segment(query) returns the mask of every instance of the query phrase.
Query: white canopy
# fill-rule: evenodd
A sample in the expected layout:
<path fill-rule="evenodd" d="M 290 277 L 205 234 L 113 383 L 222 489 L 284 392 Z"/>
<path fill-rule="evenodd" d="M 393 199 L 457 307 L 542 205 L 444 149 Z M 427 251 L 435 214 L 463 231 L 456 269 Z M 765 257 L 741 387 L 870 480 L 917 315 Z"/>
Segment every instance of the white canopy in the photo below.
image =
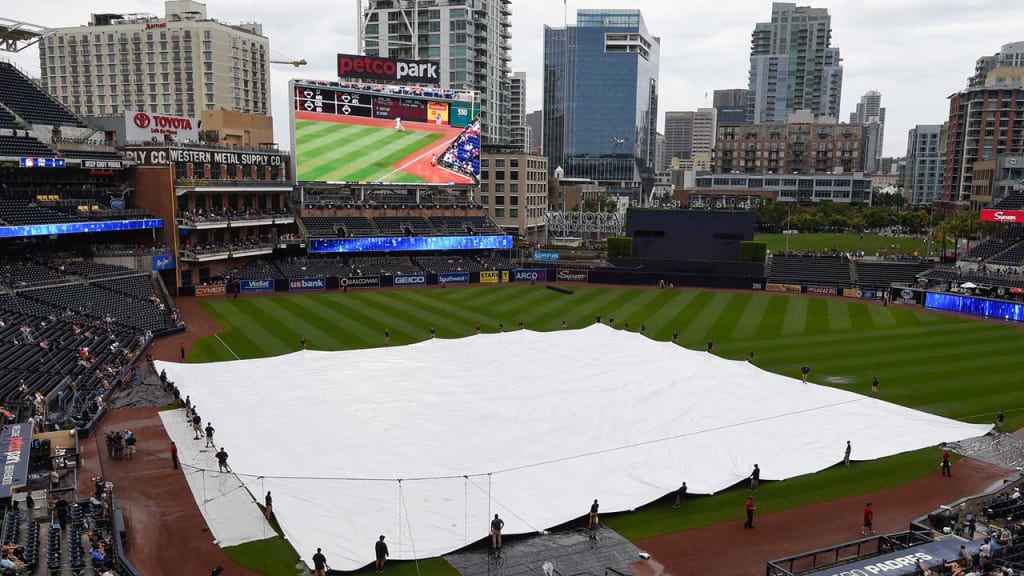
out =
<path fill-rule="evenodd" d="M 233 469 L 260 500 L 264 490 L 273 490 L 274 510 L 287 536 L 307 561 L 320 546 L 334 569 L 351 570 L 372 562 L 376 536 L 386 534 L 392 559 L 438 556 L 486 536 L 491 515 L 498 512 L 506 522 L 505 533 L 535 532 L 584 515 L 597 497 L 603 512 L 630 510 L 665 495 L 686 481 L 691 493 L 714 493 L 745 479 L 758 462 L 764 480 L 783 479 L 818 471 L 840 462 L 848 439 L 854 460 L 867 460 L 985 434 L 991 426 L 966 424 L 848 392 L 766 372 L 746 362 L 733 361 L 599 325 L 584 329 L 543 333 L 524 331 L 423 342 L 408 346 L 337 352 L 303 351 L 279 357 L 208 364 L 158 363 L 217 428 L 217 443 L 227 448 Z M 238 527 L 237 517 L 220 510 L 207 519 L 216 536 L 225 542 Z"/>

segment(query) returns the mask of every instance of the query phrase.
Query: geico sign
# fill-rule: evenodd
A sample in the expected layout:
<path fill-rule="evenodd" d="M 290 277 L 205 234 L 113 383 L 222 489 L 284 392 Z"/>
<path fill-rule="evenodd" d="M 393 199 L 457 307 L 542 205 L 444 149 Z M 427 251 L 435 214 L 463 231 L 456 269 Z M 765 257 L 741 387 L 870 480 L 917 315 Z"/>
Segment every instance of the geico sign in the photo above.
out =
<path fill-rule="evenodd" d="M 397 285 L 422 284 L 426 281 L 424 276 L 418 275 L 414 275 L 412 276 L 396 276 L 394 279 L 394 284 Z"/>
<path fill-rule="evenodd" d="M 385 80 L 435 84 L 440 84 L 439 65 L 438 61 L 429 61 L 398 59 L 342 54 L 338 54 L 338 76 L 344 78 L 352 78 L 372 80 Z"/>

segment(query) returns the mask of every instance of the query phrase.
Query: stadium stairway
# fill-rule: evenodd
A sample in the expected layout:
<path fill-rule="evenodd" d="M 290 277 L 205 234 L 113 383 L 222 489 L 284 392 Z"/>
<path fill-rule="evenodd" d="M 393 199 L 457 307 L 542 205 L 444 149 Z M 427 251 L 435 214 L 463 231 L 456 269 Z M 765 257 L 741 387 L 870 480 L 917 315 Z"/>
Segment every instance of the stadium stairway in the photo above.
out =
<path fill-rule="evenodd" d="M 854 260 L 850 258 L 849 263 L 849 272 L 851 281 L 854 286 L 858 285 L 859 281 L 856 264 Z"/>

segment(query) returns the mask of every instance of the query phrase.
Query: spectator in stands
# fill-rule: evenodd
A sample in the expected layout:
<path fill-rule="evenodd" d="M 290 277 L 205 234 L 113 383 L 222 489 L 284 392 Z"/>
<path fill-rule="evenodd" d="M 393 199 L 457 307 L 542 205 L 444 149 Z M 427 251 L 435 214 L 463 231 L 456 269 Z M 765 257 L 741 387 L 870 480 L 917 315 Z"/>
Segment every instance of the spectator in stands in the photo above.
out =
<path fill-rule="evenodd" d="M 212 423 L 208 422 L 205 431 L 206 443 L 205 447 L 210 448 L 212 447 L 215 448 L 214 437 L 215 429 L 212 425 Z"/>
<path fill-rule="evenodd" d="M 218 462 L 219 471 L 224 472 L 230 472 L 231 470 L 228 464 L 228 454 L 222 446 L 215 456 Z"/>
<path fill-rule="evenodd" d="M 389 552 L 386 544 L 384 535 L 380 535 L 378 540 L 375 544 L 375 551 L 376 561 L 375 565 L 377 573 L 382 573 L 384 570 L 384 566 L 386 559 L 389 555 Z"/>
<path fill-rule="evenodd" d="M 327 561 L 320 548 L 317 548 L 316 554 L 313 555 L 314 569 L 314 576 L 326 576 L 326 571 L 328 567 Z"/>
<path fill-rule="evenodd" d="M 178 470 L 180 465 L 177 446 L 172 440 L 171 445 L 171 457 L 174 470 Z"/>
<path fill-rule="evenodd" d="M 950 454 L 948 450 L 945 450 L 942 458 L 941 467 L 942 475 L 946 477 L 951 477 L 951 471 Z"/>
<path fill-rule="evenodd" d="M 991 557 L 991 538 L 985 537 L 983 544 L 979 548 L 978 558 L 978 562 L 979 566 L 983 567 L 990 561 Z"/>
<path fill-rule="evenodd" d="M 754 495 L 749 495 L 745 506 L 747 519 L 744 525 L 744 529 L 750 529 L 754 528 L 753 523 L 754 512 L 756 509 L 754 502 Z"/>
<path fill-rule="evenodd" d="M 872 505 L 869 501 L 866 505 L 863 511 L 863 520 L 862 535 L 874 534 L 873 525 L 873 510 Z"/>
<path fill-rule="evenodd" d="M 852 448 L 851 443 L 848 439 L 846 445 L 843 462 L 846 467 L 850 467 L 850 460 Z"/>
<path fill-rule="evenodd" d="M 755 464 L 752 471 L 751 475 L 749 477 L 750 482 L 748 489 L 752 491 L 756 491 L 758 487 L 759 483 L 760 471 L 758 464 Z"/>
<path fill-rule="evenodd" d="M 960 562 L 964 567 L 970 568 L 973 564 L 973 558 L 970 552 L 966 549 L 965 545 L 961 545 L 959 552 Z"/>

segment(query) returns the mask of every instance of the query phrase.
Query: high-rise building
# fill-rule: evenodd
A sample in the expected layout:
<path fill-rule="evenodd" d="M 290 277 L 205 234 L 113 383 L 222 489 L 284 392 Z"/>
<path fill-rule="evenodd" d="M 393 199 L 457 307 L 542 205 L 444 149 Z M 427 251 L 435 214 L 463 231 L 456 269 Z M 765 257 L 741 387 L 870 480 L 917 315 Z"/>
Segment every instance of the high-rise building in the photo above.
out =
<path fill-rule="evenodd" d="M 784 124 L 734 125 L 719 125 L 714 149 L 713 168 L 714 173 L 780 174 L 784 175 L 859 172 L 863 172 L 863 126 L 854 124 L 793 122 Z"/>
<path fill-rule="evenodd" d="M 526 114 L 525 123 L 529 130 L 529 152 L 536 155 L 543 155 L 543 110 L 537 110 Z"/>
<path fill-rule="evenodd" d="M 725 90 L 715 90 L 713 93 L 713 106 L 716 112 L 716 122 L 726 124 L 741 124 L 746 122 L 747 104 L 749 91 L 746 89 L 729 89 Z"/>
<path fill-rule="evenodd" d="M 511 0 L 474 0 L 470 2 L 413 2 L 409 0 L 366 0 L 361 27 L 362 50 L 366 55 L 441 61 L 441 87 L 475 92 L 480 100 L 482 137 L 484 144 L 508 145 L 510 137 L 508 119 L 509 112 Z"/>
<path fill-rule="evenodd" d="M 670 163 L 670 159 L 666 153 L 666 136 L 659 131 L 656 135 L 656 148 L 655 157 L 656 161 L 655 172 L 660 173 L 666 171 Z"/>
<path fill-rule="evenodd" d="M 526 72 L 516 72 L 510 77 L 509 106 L 509 118 L 510 144 L 512 148 L 524 152 L 528 152 L 530 137 L 528 131 L 530 130 L 525 121 L 526 91 Z"/>
<path fill-rule="evenodd" d="M 916 205 L 933 203 L 941 199 L 945 158 L 945 126 L 937 125 L 917 125 L 908 132 L 906 164 L 903 183 L 905 191 L 909 195 L 910 203 Z"/>
<path fill-rule="evenodd" d="M 745 107 L 747 102 L 748 94 L 748 89 L 725 89 L 723 90 L 714 90 L 713 95 L 712 104 L 714 108 Z"/>
<path fill-rule="evenodd" d="M 549 159 L 549 169 L 553 171 L 561 167 L 566 178 L 587 178 L 596 182 L 635 189 L 641 182 L 653 178 L 655 166 L 660 48 L 660 39 L 649 34 L 640 10 L 578 10 L 576 25 L 558 29 L 545 26 L 544 47 L 544 151 Z"/>
<path fill-rule="evenodd" d="M 712 108 L 701 108 L 694 111 L 668 111 L 665 115 L 666 160 L 670 164 L 673 159 L 685 160 L 691 158 L 696 154 L 710 153 L 714 147 L 716 119 L 716 110 Z"/>
<path fill-rule="evenodd" d="M 196 116 L 203 110 L 225 110 L 266 115 L 270 113 L 269 69 L 269 41 L 263 34 L 261 24 L 253 23 L 230 25 L 208 18 L 205 4 L 189 0 L 167 0 L 164 17 L 146 14 L 92 14 L 89 25 L 52 29 L 39 43 L 41 85 L 52 95 L 78 114 L 89 116 L 119 115 L 127 111 L 143 111 L 157 114 Z"/>
<path fill-rule="evenodd" d="M 973 171 L 975 162 L 995 160 L 999 156 L 1024 156 L 1024 41 L 1004 45 L 999 53 L 979 60 L 975 75 L 969 79 L 967 88 L 950 96 L 950 106 L 945 143 L 945 159 L 942 201 L 965 202 L 971 200 Z M 983 72 L 984 80 L 979 77 Z"/>
<path fill-rule="evenodd" d="M 532 242 L 546 241 L 546 221 L 544 216 L 548 203 L 548 172 L 547 159 L 536 155 L 520 153 L 496 152 L 484 150 L 481 160 L 481 203 L 497 224 L 509 233 L 518 235 Z"/>
<path fill-rule="evenodd" d="M 883 149 L 885 117 L 886 109 L 881 106 L 881 94 L 876 91 L 869 91 L 862 96 L 856 107 L 856 111 L 850 114 L 850 123 L 863 125 L 865 134 L 865 170 L 872 173 L 881 171 L 881 161 Z"/>
<path fill-rule="evenodd" d="M 791 3 L 773 2 L 771 22 L 756 23 L 752 36 L 747 107 L 747 120 L 751 123 L 784 122 L 788 114 L 797 110 L 809 110 L 816 116 L 839 117 L 843 73 L 839 49 L 830 45 L 831 37 L 830 16 L 827 9 L 798 6 Z"/>
<path fill-rule="evenodd" d="M 692 153 L 693 129 L 693 111 L 666 111 L 665 116 L 665 155 L 669 163 L 674 159 L 687 159 L 691 157 Z"/>

